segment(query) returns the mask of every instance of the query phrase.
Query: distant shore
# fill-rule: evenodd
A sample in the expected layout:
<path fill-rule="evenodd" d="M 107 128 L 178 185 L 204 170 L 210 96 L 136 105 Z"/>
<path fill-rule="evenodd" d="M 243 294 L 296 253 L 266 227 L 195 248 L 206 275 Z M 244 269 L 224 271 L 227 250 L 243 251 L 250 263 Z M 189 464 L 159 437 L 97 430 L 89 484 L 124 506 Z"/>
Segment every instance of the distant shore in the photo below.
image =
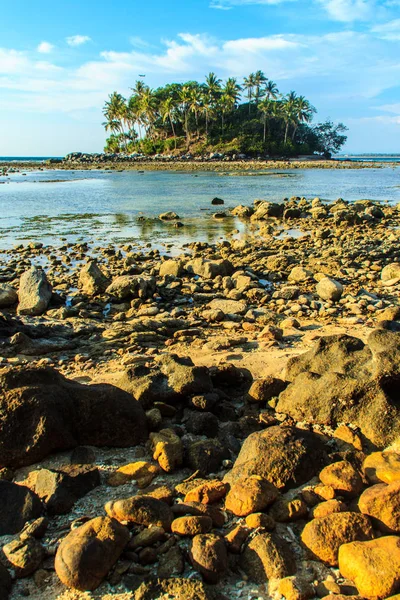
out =
<path fill-rule="evenodd" d="M 255 159 L 221 160 L 199 159 L 166 159 L 147 158 L 143 159 L 94 160 L 90 161 L 72 160 L 37 163 L 31 161 L 11 162 L 0 162 L 0 173 L 14 170 L 36 170 L 40 169 L 53 170 L 113 170 L 156 171 L 217 171 L 221 172 L 250 171 L 260 171 L 270 169 L 368 169 L 376 168 L 398 167 L 400 163 L 392 162 L 373 162 L 327 159 L 314 160 L 300 159 L 264 160 Z"/>

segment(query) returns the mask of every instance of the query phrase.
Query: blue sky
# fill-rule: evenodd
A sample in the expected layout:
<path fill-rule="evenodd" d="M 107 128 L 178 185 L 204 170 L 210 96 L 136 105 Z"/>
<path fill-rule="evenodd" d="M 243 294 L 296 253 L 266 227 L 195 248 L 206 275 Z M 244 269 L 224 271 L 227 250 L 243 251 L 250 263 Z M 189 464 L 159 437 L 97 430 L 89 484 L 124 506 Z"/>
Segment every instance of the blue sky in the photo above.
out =
<path fill-rule="evenodd" d="M 71 0 L 59 2 L 43 0 L 38 4 L 29 0 L 2 3 L 0 26 L 0 155 L 62 155 L 71 151 L 102 151 L 105 138 L 102 122 L 102 107 L 108 94 L 115 90 L 127 95 L 139 74 L 146 74 L 146 81 L 152 88 L 169 81 L 202 80 L 209 71 L 214 71 L 221 77 L 236 76 L 240 78 L 259 68 L 277 83 L 281 92 L 286 93 L 293 89 L 308 98 L 318 109 L 317 121 L 328 117 L 346 123 L 350 129 L 346 152 L 400 152 L 400 0 L 171 0 L 113 0 Z"/>

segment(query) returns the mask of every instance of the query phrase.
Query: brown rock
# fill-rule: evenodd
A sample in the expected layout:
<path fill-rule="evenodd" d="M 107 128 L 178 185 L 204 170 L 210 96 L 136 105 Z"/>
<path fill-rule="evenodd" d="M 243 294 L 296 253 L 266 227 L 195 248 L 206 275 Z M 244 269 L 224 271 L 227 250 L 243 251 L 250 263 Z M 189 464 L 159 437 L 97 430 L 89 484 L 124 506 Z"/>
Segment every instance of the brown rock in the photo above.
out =
<path fill-rule="evenodd" d="M 188 492 L 185 496 L 185 502 L 198 502 L 206 504 L 211 504 L 220 501 L 226 494 L 229 488 L 228 484 L 222 482 L 218 480 L 211 480 L 213 481 L 208 481 L 196 487 Z"/>
<path fill-rule="evenodd" d="M 129 539 L 129 530 L 113 519 L 106 517 L 97 517 L 70 532 L 62 541 L 57 551 L 55 562 L 56 573 L 62 582 L 68 587 L 84 591 L 96 589 L 106 576 L 121 554 Z"/>
<path fill-rule="evenodd" d="M 313 488 L 313 492 L 321 499 L 326 500 L 331 500 L 335 498 L 336 494 L 334 488 L 330 485 L 318 485 Z"/>
<path fill-rule="evenodd" d="M 314 519 L 325 517 L 331 514 L 340 512 L 344 512 L 347 510 L 347 506 L 341 501 L 334 499 L 323 502 L 319 504 L 314 507 L 311 514 Z"/>
<path fill-rule="evenodd" d="M 195 535 L 208 533 L 212 528 L 212 521 L 210 517 L 206 516 L 184 516 L 176 519 L 172 522 L 171 529 L 172 532 L 182 536 L 187 536 L 194 537 Z"/>
<path fill-rule="evenodd" d="M 22 530 L 26 522 L 41 516 L 44 511 L 44 506 L 36 494 L 32 492 L 29 488 L 4 480 L 0 480 L 0 504 L 1 508 L 0 531 L 0 536 L 16 534 Z"/>
<path fill-rule="evenodd" d="M 392 451 L 385 451 L 381 452 L 376 452 L 366 457 L 366 458 L 363 464 L 363 471 L 365 475 L 370 483 L 392 483 L 400 480 L 400 454 Z"/>
<path fill-rule="evenodd" d="M 371 517 L 375 526 L 380 530 L 386 533 L 400 533 L 400 481 L 387 485 L 383 483 L 375 485 L 365 490 L 359 499 L 358 505 L 361 512 L 362 513 Z"/>
<path fill-rule="evenodd" d="M 364 515 L 348 512 L 330 514 L 324 518 L 315 519 L 307 524 L 303 530 L 301 537 L 302 542 L 311 552 L 316 558 L 331 566 L 336 566 L 338 563 L 338 553 L 339 547 L 343 544 L 355 541 L 363 541 L 372 539 L 374 536 L 370 520 Z"/>
<path fill-rule="evenodd" d="M 363 482 L 360 475 L 348 461 L 344 460 L 327 466 L 322 470 L 319 476 L 320 479 L 323 484 L 330 486 L 341 495 L 349 497 L 357 496 L 363 490 Z"/>
<path fill-rule="evenodd" d="M 249 534 L 249 529 L 240 525 L 238 525 L 232 529 L 225 536 L 225 541 L 227 545 L 229 551 L 235 554 L 239 554 L 244 543 L 247 539 Z"/>
<path fill-rule="evenodd" d="M 144 547 L 151 546 L 165 539 L 165 532 L 163 528 L 158 526 L 155 526 L 145 529 L 138 534 L 133 537 L 128 545 L 129 550 L 134 550 L 140 547 Z"/>
<path fill-rule="evenodd" d="M 105 506 L 105 510 L 109 516 L 116 519 L 121 522 L 132 522 L 141 525 L 163 527 L 165 531 L 170 531 L 171 524 L 173 519 L 173 515 L 170 507 L 165 503 L 152 497 L 151 496 L 133 496 L 129 498 L 108 502 Z"/>
<path fill-rule="evenodd" d="M 212 534 L 206 534 L 204 535 L 198 535 L 193 538 L 190 554 L 190 558 L 193 566 L 203 577 L 206 582 L 211 583 L 217 583 L 226 572 L 228 568 L 228 559 L 227 552 L 224 540 L 219 536 Z"/>
<path fill-rule="evenodd" d="M 386 598 L 400 591 L 400 538 L 396 536 L 389 536 L 366 542 L 355 542 L 342 545 L 339 550 L 339 568 L 342 575 L 355 583 L 360 595 L 366 598 Z"/>
<path fill-rule="evenodd" d="M 246 526 L 252 529 L 261 528 L 265 529 L 267 531 L 272 531 L 275 529 L 276 525 L 275 521 L 271 516 L 264 513 L 252 513 L 245 518 Z"/>
<path fill-rule="evenodd" d="M 11 568 L 14 570 L 17 578 L 23 578 L 29 576 L 38 569 L 44 557 L 44 550 L 41 544 L 35 538 L 26 536 L 23 540 L 21 539 L 14 540 L 4 546 L 3 551 Z"/>
<path fill-rule="evenodd" d="M 278 396 L 287 386 L 287 382 L 280 379 L 269 376 L 269 377 L 262 379 L 254 381 L 250 388 L 246 399 L 250 402 L 259 403 L 267 402 L 274 397 Z"/>
<path fill-rule="evenodd" d="M 157 598 L 172 598 L 175 600 L 219 600 L 218 595 L 214 593 L 212 589 L 207 588 L 201 581 L 196 581 L 192 579 L 188 579 L 173 577 L 172 578 L 152 580 L 142 583 L 135 593 L 134 600 L 153 600 Z"/>
<path fill-rule="evenodd" d="M 181 549 L 177 546 L 173 546 L 164 554 L 160 555 L 157 573 L 159 578 L 163 578 L 174 577 L 183 573 L 184 569 L 184 560 Z"/>
<path fill-rule="evenodd" d="M 290 500 L 283 498 L 279 498 L 269 510 L 269 514 L 276 522 L 290 522 L 306 518 L 308 513 L 308 509 L 306 503 L 301 499 L 297 498 Z"/>
<path fill-rule="evenodd" d="M 296 566 L 295 559 L 289 546 L 282 538 L 273 533 L 260 533 L 250 541 L 241 557 L 241 566 L 251 580 L 261 584 L 272 578 L 283 578 L 295 574 L 296 570 Z"/>
<path fill-rule="evenodd" d="M 107 481 L 108 485 L 115 487 L 125 484 L 133 480 L 136 480 L 137 484 L 140 489 L 144 488 L 149 485 L 159 472 L 159 467 L 148 462 L 144 461 L 139 461 L 132 463 L 130 463 L 119 468 L 109 476 Z"/>
<path fill-rule="evenodd" d="M 339 447 L 341 446 L 340 442 L 345 442 L 343 443 L 352 446 L 357 450 L 362 451 L 362 442 L 360 436 L 351 429 L 351 428 L 344 424 L 342 424 L 335 429 L 334 436 L 339 442 Z"/>
<path fill-rule="evenodd" d="M 307 581 L 303 577 L 297 576 L 286 577 L 279 582 L 278 590 L 281 595 L 287 600 L 307 600 L 315 595 L 313 586 Z"/>
<path fill-rule="evenodd" d="M 203 516 L 207 516 L 211 518 L 213 522 L 213 526 L 218 528 L 223 526 L 225 522 L 225 518 L 224 514 L 221 510 L 216 507 L 196 502 L 181 502 L 183 503 L 176 504 L 172 507 L 172 511 L 174 515 L 186 515 Z"/>
<path fill-rule="evenodd" d="M 159 464 L 162 469 L 167 472 L 171 472 L 180 467 L 183 461 L 183 446 L 181 440 L 172 429 L 163 429 L 162 431 L 150 433 L 150 440 L 153 452 L 153 458 L 158 461 Z"/>
<path fill-rule="evenodd" d="M 272 483 L 261 477 L 254 475 L 233 484 L 225 500 L 225 508 L 238 516 L 245 516 L 255 512 L 262 511 L 275 501 L 279 493 L 277 489 Z"/>

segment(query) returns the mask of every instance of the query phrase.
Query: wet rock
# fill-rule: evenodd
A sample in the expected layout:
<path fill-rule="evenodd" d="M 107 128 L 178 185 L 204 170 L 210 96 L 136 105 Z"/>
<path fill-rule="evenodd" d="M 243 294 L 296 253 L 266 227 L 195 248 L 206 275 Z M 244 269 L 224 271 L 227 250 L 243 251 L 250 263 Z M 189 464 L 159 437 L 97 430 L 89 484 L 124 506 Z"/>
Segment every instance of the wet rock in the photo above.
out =
<path fill-rule="evenodd" d="M 140 298 L 145 299 L 151 297 L 156 289 L 156 281 L 154 277 L 145 275 L 122 275 L 115 278 L 105 291 L 110 296 L 119 301 L 134 298 Z"/>
<path fill-rule="evenodd" d="M 96 261 L 92 260 L 85 265 L 79 272 L 78 286 L 82 291 L 85 294 L 89 296 L 95 295 L 103 293 L 110 284 L 110 280 L 106 277 L 100 269 Z"/>
<path fill-rule="evenodd" d="M 253 538 L 246 547 L 241 557 L 241 566 L 250 579 L 256 583 L 263 584 L 270 579 L 287 577 L 296 573 L 296 565 L 295 558 L 288 544 L 279 536 L 273 533 L 260 533 Z"/>
<path fill-rule="evenodd" d="M 22 539 L 13 540 L 3 547 L 3 551 L 10 566 L 14 571 L 17 578 L 23 578 L 29 576 L 38 569 L 41 564 L 45 554 L 44 549 L 40 543 L 35 538 L 26 536 Z"/>
<path fill-rule="evenodd" d="M 193 567 L 200 572 L 206 582 L 214 584 L 218 582 L 226 572 L 228 568 L 228 559 L 227 552 L 224 540 L 219 536 L 212 534 L 203 534 L 194 536 L 190 552 L 190 557 Z"/>
<path fill-rule="evenodd" d="M 144 496 L 133 496 L 129 498 L 118 500 L 108 502 L 105 506 L 105 510 L 109 516 L 121 522 L 129 522 L 138 524 L 138 525 L 162 527 L 166 531 L 170 531 L 171 525 L 173 518 L 173 514 L 169 506 L 162 501 L 152 497 L 143 495 Z"/>
<path fill-rule="evenodd" d="M 150 439 L 154 460 L 157 460 L 161 468 L 165 471 L 169 473 L 180 467 L 183 462 L 183 446 L 181 440 L 172 429 L 164 429 L 155 433 L 150 433 Z"/>
<path fill-rule="evenodd" d="M 147 429 L 144 411 L 138 402 L 133 401 L 131 395 L 113 386 L 104 384 L 84 385 L 67 379 L 50 367 L 15 367 L 0 370 L 0 386 L 3 392 L 0 399 L 0 425 L 3 433 L 0 439 L 0 466 L 18 467 L 40 461 L 52 452 L 69 449 L 82 444 L 97 446 L 111 446 L 124 447 L 136 445 L 147 438 Z"/>
<path fill-rule="evenodd" d="M 399 577 L 400 565 L 400 538 L 396 536 L 389 536 L 370 541 L 349 543 L 341 546 L 339 550 L 339 568 L 342 575 L 354 582 L 361 597 L 368 598 L 387 598 L 400 591 L 400 581 Z"/>
<path fill-rule="evenodd" d="M 77 500 L 85 495 L 94 488 L 100 485 L 100 476 L 97 468 L 89 466 L 70 466 L 60 471 L 55 471 L 47 469 L 41 469 L 30 473 L 26 482 L 27 487 L 37 494 L 44 503 L 49 514 L 54 515 L 67 513 L 73 506 Z"/>
<path fill-rule="evenodd" d="M 0 480 L 0 505 L 2 508 L 0 519 L 0 536 L 15 534 L 21 531 L 27 521 L 40 517 L 44 510 L 44 507 L 37 495 L 32 492 L 29 488 L 4 480 Z"/>
<path fill-rule="evenodd" d="M 224 204 L 224 200 L 220 198 L 216 197 L 212 199 L 211 204 L 214 205 L 222 205 Z"/>
<path fill-rule="evenodd" d="M 384 483 L 374 485 L 363 492 L 359 498 L 358 505 L 360 512 L 371 517 L 376 528 L 386 533 L 400 533 L 400 481 L 387 485 Z"/>
<path fill-rule="evenodd" d="M 12 306 L 18 302 L 18 295 L 15 289 L 11 285 L 3 283 L 4 284 L 0 284 L 0 308 L 6 308 Z"/>
<path fill-rule="evenodd" d="M 246 516 L 252 513 L 264 510 L 277 499 L 279 493 L 276 487 L 268 481 L 257 475 L 252 475 L 236 482 L 231 487 L 225 501 L 225 508 L 238 516 Z"/>
<path fill-rule="evenodd" d="M 327 277 L 323 277 L 318 283 L 316 287 L 316 291 L 319 297 L 324 300 L 332 302 L 337 302 L 341 297 L 343 293 L 343 287 L 340 283 L 333 279 Z"/>
<path fill-rule="evenodd" d="M 62 582 L 68 587 L 84 591 L 96 589 L 106 576 L 121 554 L 129 540 L 129 533 L 128 529 L 113 519 L 106 517 L 97 517 L 70 532 L 62 541 L 57 551 L 55 562 L 56 573 Z"/>
<path fill-rule="evenodd" d="M 268 480 L 280 489 L 285 489 L 298 486 L 312 478 L 324 464 L 325 455 L 323 442 L 316 434 L 290 427 L 273 426 L 265 430 L 251 434 L 245 441 L 231 471 L 225 476 L 224 480 L 232 485 L 240 479 L 254 475 L 258 475 Z"/>
<path fill-rule="evenodd" d="M 359 495 L 364 487 L 362 479 L 360 475 L 354 467 L 348 461 L 344 460 L 345 461 L 339 461 L 325 467 L 320 473 L 319 478 L 324 485 L 330 486 L 340 495 L 347 497 L 353 497 Z"/>
<path fill-rule="evenodd" d="M 18 309 L 18 313 L 22 315 L 41 315 L 46 311 L 52 296 L 52 287 L 48 281 L 44 271 L 36 267 L 32 267 L 21 276 L 20 281 L 18 295 L 19 300 Z"/>
<path fill-rule="evenodd" d="M 316 558 L 329 565 L 334 566 L 338 565 L 338 552 L 341 545 L 356 541 L 364 541 L 372 539 L 374 535 L 370 520 L 364 515 L 348 512 L 330 514 L 324 518 L 315 519 L 307 524 L 303 530 L 301 537 L 303 543 L 311 552 Z"/>
<path fill-rule="evenodd" d="M 174 520 L 171 525 L 171 530 L 172 532 L 181 536 L 187 536 L 194 537 L 195 535 L 208 533 L 212 528 L 212 518 L 205 516 L 183 516 L 185 517 L 180 517 Z"/>
<path fill-rule="evenodd" d="M 176 213 L 172 211 L 167 211 L 169 212 L 162 213 L 159 215 L 159 219 L 164 221 L 179 220 L 180 218 Z"/>

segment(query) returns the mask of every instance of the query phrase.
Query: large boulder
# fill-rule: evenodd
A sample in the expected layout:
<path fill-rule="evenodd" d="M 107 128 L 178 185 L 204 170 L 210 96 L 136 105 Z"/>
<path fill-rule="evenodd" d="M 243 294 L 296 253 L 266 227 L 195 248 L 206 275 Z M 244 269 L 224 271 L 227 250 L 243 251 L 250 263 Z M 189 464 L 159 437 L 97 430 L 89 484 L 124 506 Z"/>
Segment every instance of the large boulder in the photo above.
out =
<path fill-rule="evenodd" d="M 381 280 L 384 282 L 399 279 L 400 277 L 400 263 L 390 263 L 383 268 L 381 274 Z"/>
<path fill-rule="evenodd" d="M 61 581 L 68 587 L 84 591 L 96 589 L 108 573 L 119 557 L 129 540 L 129 530 L 114 519 L 106 517 L 97 517 L 70 532 L 62 541 L 57 551 L 55 562 L 55 570 Z"/>
<path fill-rule="evenodd" d="M 0 370 L 0 387 L 2 391 L 0 398 L 0 466 L 18 467 L 40 461 L 52 452 L 69 449 L 81 445 L 128 447 L 133 446 L 147 439 L 147 428 L 144 410 L 129 394 L 113 386 L 104 384 L 84 385 L 67 379 L 55 370 L 49 367 L 36 368 L 32 367 L 13 367 Z"/>
<path fill-rule="evenodd" d="M 156 281 L 154 277 L 146 275 L 122 275 L 115 278 L 105 291 L 114 299 L 118 301 L 134 298 L 140 298 L 145 299 L 151 297 L 156 289 Z"/>
<path fill-rule="evenodd" d="M 1 508 L 0 523 L 0 536 L 16 534 L 21 531 L 27 521 L 38 518 L 44 512 L 44 507 L 38 496 L 25 486 L 16 484 L 5 480 L 0 480 L 0 504 Z"/>
<path fill-rule="evenodd" d="M 233 274 L 233 266 L 231 262 L 225 259 L 212 261 L 201 258 L 196 258 L 186 264 L 186 269 L 188 272 L 206 279 L 214 279 L 217 275 L 225 276 Z"/>
<path fill-rule="evenodd" d="M 15 289 L 9 284 L 4 283 L 0 285 L 0 308 L 4 308 L 12 306 L 18 302 L 18 295 Z"/>
<path fill-rule="evenodd" d="M 295 557 L 288 543 L 274 533 L 258 533 L 249 543 L 246 547 L 241 557 L 241 566 L 251 580 L 263 585 L 268 579 L 279 578 L 279 579 L 296 574 L 296 566 Z"/>
<path fill-rule="evenodd" d="M 200 581 L 177 577 L 170 577 L 165 579 L 152 579 L 141 584 L 139 588 L 135 591 L 134 600 L 153 600 L 156 598 L 172 598 L 175 600 L 216 600 L 222 597 L 211 588 L 207 587 Z"/>
<path fill-rule="evenodd" d="M 319 436 L 310 432 L 292 427 L 274 426 L 261 431 L 251 434 L 245 441 L 231 471 L 225 476 L 224 481 L 232 485 L 246 477 L 257 475 L 266 479 L 280 489 L 286 489 L 299 486 L 312 478 L 324 465 L 325 455 L 323 442 Z"/>
<path fill-rule="evenodd" d="M 103 293 L 109 285 L 110 281 L 103 273 L 95 260 L 92 260 L 83 266 L 79 273 L 78 286 L 86 295 L 90 296 Z"/>
<path fill-rule="evenodd" d="M 321 338 L 310 351 L 289 360 L 285 376 L 291 383 L 280 395 L 276 410 L 281 413 L 286 413 L 296 420 L 335 426 L 341 422 L 353 423 L 359 427 L 364 435 L 374 444 L 379 447 L 385 447 L 394 441 L 400 433 L 400 410 L 399 406 L 400 374 L 400 333 L 384 330 L 375 330 L 370 335 L 366 344 L 357 338 L 346 335 L 338 335 Z"/>
<path fill-rule="evenodd" d="M 344 289 L 341 283 L 333 279 L 328 277 L 323 277 L 318 283 L 316 287 L 316 291 L 319 297 L 324 300 L 332 302 L 337 302 L 341 298 Z"/>
<path fill-rule="evenodd" d="M 41 315 L 46 311 L 52 296 L 52 286 L 48 281 L 45 272 L 41 269 L 36 267 L 32 267 L 21 275 L 18 296 L 19 298 L 18 313 L 22 315 Z"/>

